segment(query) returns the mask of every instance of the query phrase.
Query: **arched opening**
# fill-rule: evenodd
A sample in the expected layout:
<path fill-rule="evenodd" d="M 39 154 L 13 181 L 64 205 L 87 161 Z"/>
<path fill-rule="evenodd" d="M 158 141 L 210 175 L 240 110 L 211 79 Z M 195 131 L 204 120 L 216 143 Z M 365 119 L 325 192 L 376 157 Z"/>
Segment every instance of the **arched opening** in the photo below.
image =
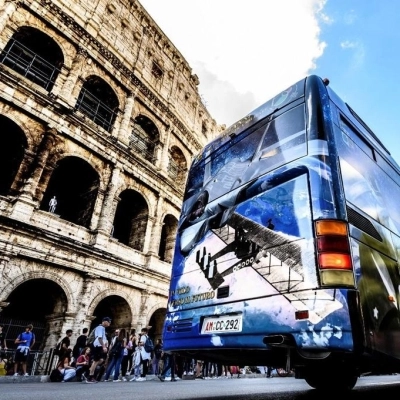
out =
<path fill-rule="evenodd" d="M 115 121 L 119 105 L 118 99 L 115 93 L 109 84 L 101 78 L 97 76 L 90 76 L 84 83 L 75 106 L 75 110 L 79 111 L 86 115 L 87 117 L 107 131 L 110 132 Z"/>
<path fill-rule="evenodd" d="M 140 115 L 135 118 L 133 129 L 130 139 L 130 147 L 136 152 L 149 161 L 153 162 L 155 158 L 155 147 L 159 139 L 159 133 L 157 128 L 153 122 L 148 118 L 142 115 Z"/>
<path fill-rule="evenodd" d="M 1 143 L 0 148 L 0 195 L 6 195 L 10 194 L 10 189 L 13 183 L 25 153 L 25 149 L 27 148 L 27 141 L 23 132 L 19 126 L 7 117 L 0 115 L 0 139 Z"/>
<path fill-rule="evenodd" d="M 149 326 L 152 326 L 149 330 L 149 336 L 155 341 L 162 338 L 162 334 L 165 317 L 166 313 L 166 309 L 164 308 L 160 308 L 155 311 L 152 315 L 149 322 Z"/>
<path fill-rule="evenodd" d="M 42 201 L 40 210 L 51 211 L 60 216 L 61 218 L 76 224 L 89 228 L 94 207 L 99 187 L 99 177 L 96 171 L 85 161 L 77 157 L 70 156 L 59 161 L 52 175 L 48 186 Z M 56 201 L 56 205 L 54 210 L 50 210 L 50 201 L 55 197 Z"/>
<path fill-rule="evenodd" d="M 135 191 L 129 189 L 122 192 L 119 197 L 121 199 L 117 207 L 114 220 L 113 237 L 117 239 L 122 243 L 131 247 L 139 251 L 143 251 L 145 237 L 148 219 L 148 207 L 146 202 L 142 195 Z"/>
<path fill-rule="evenodd" d="M 96 307 L 93 314 L 95 318 L 94 319 L 91 324 L 91 329 L 92 329 L 99 325 L 104 317 L 109 317 L 112 321 L 109 328 L 108 328 L 111 333 L 114 329 L 121 328 L 125 328 L 129 333 L 132 323 L 132 317 L 131 310 L 128 303 L 123 297 L 115 295 L 111 295 L 103 299 L 102 299 Z"/>
<path fill-rule="evenodd" d="M 61 318 L 65 315 L 68 305 L 67 297 L 61 287 L 54 282 L 48 279 L 39 278 L 28 280 L 20 284 L 8 297 L 6 301 L 10 304 L 2 310 L 0 322 L 3 326 L 3 331 L 8 341 L 8 347 L 13 348 L 12 344 L 17 337 L 24 329 L 27 324 L 33 324 L 36 340 L 33 350 L 43 349 L 46 344 L 47 337 L 54 333 L 49 331 L 49 317 L 57 316 Z"/>
<path fill-rule="evenodd" d="M 173 146 L 170 150 L 170 158 L 168 168 L 168 172 L 171 178 L 176 181 L 177 185 L 183 185 L 185 182 L 187 170 L 187 165 L 186 160 L 183 153 L 177 146 Z"/>
<path fill-rule="evenodd" d="M 13 35 L 0 55 L 0 62 L 11 68 L 18 73 L 49 91 L 51 91 L 57 77 L 60 72 L 60 68 L 64 62 L 63 54 L 61 49 L 55 41 L 51 37 L 37 29 L 27 26 L 22 27 Z"/>
<path fill-rule="evenodd" d="M 176 234 L 178 223 L 177 219 L 171 215 L 167 215 L 164 219 L 161 235 L 160 245 L 159 250 L 159 256 L 161 260 L 169 263 L 172 262 L 173 257 Z"/>

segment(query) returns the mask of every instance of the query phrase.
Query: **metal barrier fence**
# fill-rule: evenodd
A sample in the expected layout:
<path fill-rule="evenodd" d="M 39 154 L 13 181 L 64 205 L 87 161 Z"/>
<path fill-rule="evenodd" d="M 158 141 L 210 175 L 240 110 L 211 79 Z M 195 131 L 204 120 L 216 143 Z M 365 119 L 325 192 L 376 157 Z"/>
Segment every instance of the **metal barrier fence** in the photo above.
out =
<path fill-rule="evenodd" d="M 32 350 L 38 351 L 42 346 L 46 331 L 46 323 L 42 321 L 32 320 L 16 319 L 10 318 L 0 317 L 0 325 L 3 326 L 3 333 L 6 340 L 6 344 L 9 349 L 15 348 L 18 346 L 14 343 L 17 336 L 25 331 L 25 327 L 29 324 L 33 324 L 33 332 L 35 335 L 35 344 Z"/>
<path fill-rule="evenodd" d="M 28 358 L 27 363 L 27 371 L 29 375 L 49 375 L 54 368 L 55 370 L 58 360 L 58 356 L 54 356 L 54 348 L 49 351 L 31 351 Z M 11 375 L 14 374 L 14 357 L 16 350 L 9 350 L 5 351 L 2 351 L 2 356 L 8 360 L 7 367 L 7 375 Z"/>

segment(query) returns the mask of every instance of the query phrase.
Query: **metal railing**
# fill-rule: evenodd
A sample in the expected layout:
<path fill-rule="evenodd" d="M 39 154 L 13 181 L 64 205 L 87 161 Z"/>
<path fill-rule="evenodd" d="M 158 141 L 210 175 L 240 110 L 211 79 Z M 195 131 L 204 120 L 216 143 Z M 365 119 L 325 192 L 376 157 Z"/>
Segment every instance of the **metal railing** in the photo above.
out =
<path fill-rule="evenodd" d="M 75 111 L 80 111 L 98 125 L 105 129 L 106 131 L 110 132 L 116 117 L 116 112 L 109 108 L 106 104 L 91 93 L 91 92 L 84 88 L 82 88 L 75 106 Z"/>
<path fill-rule="evenodd" d="M 10 39 L 6 47 L 0 55 L 0 62 L 37 84 L 49 91 L 51 90 L 60 71 L 60 70 L 32 51 L 21 43 L 14 39 Z"/>
<path fill-rule="evenodd" d="M 154 151 L 155 144 L 151 141 L 140 136 L 136 134 L 135 129 L 134 129 L 130 137 L 130 141 L 129 144 L 131 149 L 134 150 L 138 151 L 145 159 L 152 162 L 155 160 Z"/>
<path fill-rule="evenodd" d="M 32 376 L 37 375 L 49 375 L 53 369 L 55 369 L 58 362 L 58 356 L 54 356 L 54 348 L 49 351 L 31 351 L 28 357 L 27 364 L 27 370 L 28 374 Z M 2 351 L 2 358 L 8 360 L 7 365 L 7 375 L 11 375 L 14 374 L 14 357 L 16 350 L 8 350 L 6 351 Z"/>

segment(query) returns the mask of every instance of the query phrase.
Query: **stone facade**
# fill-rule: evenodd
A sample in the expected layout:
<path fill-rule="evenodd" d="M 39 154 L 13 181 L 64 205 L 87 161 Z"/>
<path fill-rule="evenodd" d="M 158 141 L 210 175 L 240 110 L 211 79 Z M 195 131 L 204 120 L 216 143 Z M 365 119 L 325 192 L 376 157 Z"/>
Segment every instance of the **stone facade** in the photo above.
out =
<path fill-rule="evenodd" d="M 167 300 L 175 236 L 187 171 L 192 158 L 220 129 L 201 101 L 198 90 L 198 79 L 182 56 L 139 3 L 133 0 L 108 1 L 60 0 L 0 0 L 0 166 L 0 317 L 41 324 L 45 327 L 38 348 L 49 349 L 69 328 L 74 330 L 73 340 L 83 328 L 95 325 L 105 314 L 113 319 L 112 327 L 140 328 L 150 325 L 153 338 L 160 337 Z M 52 198 L 58 200 L 54 210 L 49 209 Z"/>

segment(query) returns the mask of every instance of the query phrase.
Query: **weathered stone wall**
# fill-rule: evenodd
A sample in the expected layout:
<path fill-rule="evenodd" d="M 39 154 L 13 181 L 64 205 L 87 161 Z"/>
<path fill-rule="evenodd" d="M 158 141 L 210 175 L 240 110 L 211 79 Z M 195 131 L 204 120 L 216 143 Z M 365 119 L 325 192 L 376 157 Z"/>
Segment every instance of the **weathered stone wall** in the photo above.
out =
<path fill-rule="evenodd" d="M 179 152 L 180 173 L 186 174 L 192 158 L 220 129 L 202 104 L 198 91 L 198 79 L 182 56 L 138 2 L 133 0 L 108 1 L 0 0 L 0 49 L 4 49 L 21 27 L 35 28 L 52 38 L 62 51 L 63 61 L 58 67 L 60 71 L 50 92 L 0 57 L 0 116 L 15 123 L 26 141 L 23 158 L 9 192 L 0 196 L 0 306 L 6 315 L 14 292 L 30 281 L 25 301 L 35 301 L 30 294 L 36 282 L 49 281 L 48 289 L 57 288 L 55 293 L 49 293 L 49 301 L 53 302 L 52 313 L 46 316 L 48 332 L 44 345 L 51 346 L 67 328 L 73 328 L 75 336 L 96 317 L 96 309 L 113 311 L 115 324 L 139 329 L 148 325 L 153 314 L 166 307 L 170 272 L 171 240 L 179 215 L 185 177 L 178 179 L 170 174 L 171 157 Z M 54 174 L 65 159 L 83 160 L 98 178 L 93 211 L 87 228 L 46 210 L 42 203 Z M 98 76 L 111 87 L 118 101 L 115 121 L 108 132 L 75 106 L 83 86 L 90 76 Z M 136 195 L 143 207 L 140 228 L 144 234 L 132 240 L 141 242 L 141 252 L 111 236 L 123 191 Z M 152 162 L 130 146 L 136 116 L 146 117 L 158 133 Z M 158 255 L 162 227 L 165 223 L 169 224 L 166 262 Z M 162 327 L 162 320 L 153 321 L 153 335 L 160 336 Z M 1 132 L 0 140 L 4 141 L 9 132 Z M 75 170 L 77 182 L 84 178 Z"/>

